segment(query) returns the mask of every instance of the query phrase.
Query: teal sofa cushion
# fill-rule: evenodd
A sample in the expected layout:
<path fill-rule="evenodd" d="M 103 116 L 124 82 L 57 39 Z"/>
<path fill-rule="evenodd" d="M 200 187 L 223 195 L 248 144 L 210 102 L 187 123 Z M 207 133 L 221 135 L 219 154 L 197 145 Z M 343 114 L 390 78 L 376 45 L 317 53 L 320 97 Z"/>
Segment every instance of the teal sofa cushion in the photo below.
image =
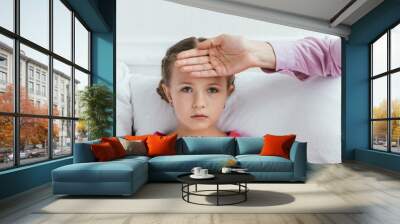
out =
<path fill-rule="evenodd" d="M 226 164 L 229 159 L 236 159 L 230 155 L 223 155 L 209 154 L 207 155 L 182 155 L 162 156 L 154 157 L 149 160 L 149 168 L 150 172 L 160 171 L 167 172 L 171 171 L 176 172 L 191 172 L 192 167 L 202 167 L 208 169 L 212 172 L 218 171 Z"/>
<path fill-rule="evenodd" d="M 177 140 L 177 154 L 191 155 L 208 154 L 216 154 L 235 155 L 235 139 L 232 137 L 182 137 Z"/>
<path fill-rule="evenodd" d="M 53 180 L 63 182 L 63 181 L 76 182 L 118 182 L 131 181 L 132 176 L 132 172 L 140 172 L 139 170 L 145 171 L 142 167 L 147 166 L 146 162 L 139 160 L 131 159 L 129 160 L 118 160 L 103 162 L 81 163 L 72 164 L 57 168 L 58 169 L 53 170 Z"/>
<path fill-rule="evenodd" d="M 240 167 L 249 169 L 248 170 L 248 171 L 253 172 L 293 172 L 293 165 L 292 161 L 282 157 L 275 156 L 271 156 L 249 155 L 239 155 L 235 157 L 238 160 Z"/>
<path fill-rule="evenodd" d="M 240 138 L 236 138 L 236 155 L 253 154 L 258 154 L 260 153 L 264 143 L 263 137 L 238 137 Z"/>
<path fill-rule="evenodd" d="M 75 163 L 57 168 L 52 171 L 52 177 L 53 193 L 56 194 L 83 195 L 130 195 L 134 193 L 144 184 L 148 181 L 148 158 L 144 157 L 131 157 L 105 162 Z"/>

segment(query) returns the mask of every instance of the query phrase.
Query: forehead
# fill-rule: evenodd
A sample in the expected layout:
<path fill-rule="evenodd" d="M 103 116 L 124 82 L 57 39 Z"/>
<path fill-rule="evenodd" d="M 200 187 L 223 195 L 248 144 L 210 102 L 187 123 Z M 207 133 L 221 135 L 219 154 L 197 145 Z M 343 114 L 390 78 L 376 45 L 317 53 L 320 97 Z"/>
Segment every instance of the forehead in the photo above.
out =
<path fill-rule="evenodd" d="M 203 85 L 214 83 L 222 85 L 226 85 L 227 79 L 226 77 L 194 77 L 189 74 L 189 73 L 180 71 L 174 67 L 172 73 L 171 79 L 171 83 L 179 84 L 184 83 L 189 83 Z"/>

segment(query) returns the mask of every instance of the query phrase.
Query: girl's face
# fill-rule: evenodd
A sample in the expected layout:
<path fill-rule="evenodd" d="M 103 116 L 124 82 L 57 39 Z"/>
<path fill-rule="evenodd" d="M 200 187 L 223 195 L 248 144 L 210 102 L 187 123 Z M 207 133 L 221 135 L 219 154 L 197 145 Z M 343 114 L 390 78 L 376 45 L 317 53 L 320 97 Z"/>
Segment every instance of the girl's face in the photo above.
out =
<path fill-rule="evenodd" d="M 192 77 L 187 73 L 182 72 L 174 67 L 173 68 L 169 85 L 163 85 L 164 91 L 172 103 L 178 122 L 178 126 L 190 130 L 203 130 L 214 127 L 223 111 L 227 98 L 234 88 L 232 84 L 228 90 L 227 85 L 227 77 L 210 77 L 204 78 Z"/>

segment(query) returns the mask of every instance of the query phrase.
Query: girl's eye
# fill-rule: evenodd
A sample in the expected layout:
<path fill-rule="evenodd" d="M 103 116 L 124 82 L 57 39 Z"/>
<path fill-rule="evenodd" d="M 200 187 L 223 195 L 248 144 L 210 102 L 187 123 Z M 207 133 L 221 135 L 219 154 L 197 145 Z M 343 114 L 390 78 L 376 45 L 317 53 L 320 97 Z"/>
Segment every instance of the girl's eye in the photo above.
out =
<path fill-rule="evenodd" d="M 192 92 L 192 88 L 190 87 L 184 87 L 180 90 L 183 92 L 187 93 L 188 92 Z"/>
<path fill-rule="evenodd" d="M 213 87 L 212 87 L 208 89 L 208 92 L 211 93 L 216 93 L 220 91 L 216 88 L 214 87 Z"/>

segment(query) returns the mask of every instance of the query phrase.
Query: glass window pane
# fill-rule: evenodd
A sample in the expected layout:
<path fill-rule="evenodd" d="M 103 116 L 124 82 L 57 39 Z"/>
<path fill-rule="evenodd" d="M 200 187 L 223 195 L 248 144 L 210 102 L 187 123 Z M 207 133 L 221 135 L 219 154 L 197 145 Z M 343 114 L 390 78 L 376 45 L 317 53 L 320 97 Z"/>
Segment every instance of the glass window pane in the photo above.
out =
<path fill-rule="evenodd" d="M 387 151 L 387 121 L 373 121 L 372 124 L 372 129 L 373 149 L 385 151 Z"/>
<path fill-rule="evenodd" d="M 7 29 L 14 32 L 13 25 L 14 10 L 13 3 L 14 1 L 12 0 L 1 0 L 0 3 L 0 26 Z"/>
<path fill-rule="evenodd" d="M 386 76 L 375 79 L 374 79 L 372 84 L 373 90 L 372 88 L 373 94 L 373 100 L 372 98 L 373 104 L 373 113 L 372 118 L 387 118 L 387 78 Z"/>
<path fill-rule="evenodd" d="M 53 62 L 53 115 L 67 117 L 72 117 L 72 83 L 71 66 L 65 64 L 59 61 L 54 59 Z"/>
<path fill-rule="evenodd" d="M 49 43 L 49 0 L 34 0 L 36 1 L 28 0 L 20 0 L 20 32 L 22 36 L 31 41 L 43 47 L 48 49 Z"/>
<path fill-rule="evenodd" d="M 85 87 L 89 85 L 89 75 L 80 71 L 80 70 L 75 69 L 75 117 L 80 117 L 81 111 L 81 107 L 79 106 L 80 100 L 80 94 L 85 88 Z"/>
<path fill-rule="evenodd" d="M 394 120 L 392 121 L 391 122 L 391 142 L 392 140 L 391 147 L 391 152 L 393 152 L 400 153 L 400 120 Z"/>
<path fill-rule="evenodd" d="M 83 67 L 84 68 L 89 69 L 89 59 L 88 61 L 89 53 L 89 33 L 86 29 L 76 17 L 75 20 L 75 63 Z"/>
<path fill-rule="evenodd" d="M 88 131 L 86 122 L 83 120 L 77 120 L 79 121 L 75 121 L 75 143 L 79 142 L 83 142 L 88 140 Z"/>
<path fill-rule="evenodd" d="M 400 67 L 400 24 L 391 30 L 391 69 L 394 69 Z"/>
<path fill-rule="evenodd" d="M 13 118 L 10 116 L 0 116 L 0 166 L 0 170 L 8 168 L 13 166 L 14 162 L 13 149 Z"/>
<path fill-rule="evenodd" d="M 53 157 L 59 157 L 72 154 L 72 121 L 70 120 L 53 120 L 53 136 L 52 134 L 53 140 Z"/>
<path fill-rule="evenodd" d="M 71 61 L 71 57 L 72 43 L 71 44 L 72 27 L 71 20 L 72 16 L 72 12 L 59 0 L 53 0 L 53 18 L 54 16 L 53 25 L 53 51 Z"/>
<path fill-rule="evenodd" d="M 387 71 L 387 34 L 385 34 L 374 43 L 373 43 L 372 47 L 373 49 L 372 54 L 373 62 L 372 60 L 373 74 L 374 76 L 378 74 L 380 74 Z"/>
<path fill-rule="evenodd" d="M 14 89 L 13 56 L 13 40 L 2 35 L 0 35 L 0 111 L 5 112 L 14 112 Z"/>
<path fill-rule="evenodd" d="M 48 159 L 49 158 L 48 147 L 48 119 L 40 118 L 21 117 L 20 120 L 20 164 L 25 164 L 32 163 Z"/>
<path fill-rule="evenodd" d="M 391 116 L 394 117 L 399 117 L 400 119 L 400 72 L 398 72 L 396 73 L 391 75 Z"/>
<path fill-rule="evenodd" d="M 20 91 L 20 107 L 21 113 L 30 114 L 34 114 L 47 115 L 48 113 L 49 100 L 48 87 L 48 56 L 22 44 L 21 45 L 20 74 L 20 80 L 21 84 Z"/>

